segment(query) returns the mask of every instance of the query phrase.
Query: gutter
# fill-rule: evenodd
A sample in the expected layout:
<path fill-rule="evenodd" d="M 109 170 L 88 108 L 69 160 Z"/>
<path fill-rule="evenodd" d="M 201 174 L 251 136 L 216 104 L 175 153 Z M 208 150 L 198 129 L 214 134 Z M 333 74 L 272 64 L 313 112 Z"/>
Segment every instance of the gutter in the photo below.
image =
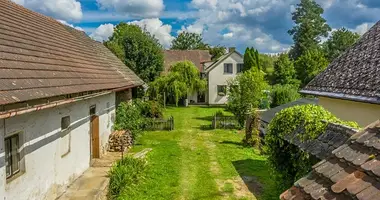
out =
<path fill-rule="evenodd" d="M 345 94 L 341 93 L 323 92 L 307 90 L 301 90 L 300 93 L 304 94 L 320 96 L 328 97 L 338 99 L 351 101 L 368 103 L 373 104 L 380 104 L 380 96 L 378 97 L 369 97 L 353 95 Z"/>
<path fill-rule="evenodd" d="M 107 91 L 105 92 L 97 93 L 74 98 L 63 100 L 49 103 L 43 104 L 30 108 L 24 108 L 6 111 L 4 112 L 0 112 L 0 119 L 5 119 L 24 114 L 30 113 L 36 111 L 52 108 L 59 106 L 65 105 L 71 103 L 80 101 L 96 97 L 101 96 L 112 93 L 114 91 Z"/>

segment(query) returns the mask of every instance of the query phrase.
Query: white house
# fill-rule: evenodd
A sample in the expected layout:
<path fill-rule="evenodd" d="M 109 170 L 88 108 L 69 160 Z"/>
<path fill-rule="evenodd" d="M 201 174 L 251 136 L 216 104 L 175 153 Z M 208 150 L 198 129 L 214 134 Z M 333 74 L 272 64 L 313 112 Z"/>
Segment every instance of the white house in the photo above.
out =
<path fill-rule="evenodd" d="M 243 69 L 243 56 L 233 48 L 230 48 L 229 52 L 218 59 L 214 62 L 210 63 L 205 63 L 205 73 L 207 78 L 208 86 L 206 93 L 206 103 L 210 105 L 217 105 L 226 104 L 228 99 L 227 92 L 227 87 L 228 81 L 235 78 Z"/>
<path fill-rule="evenodd" d="M 0 0 L 0 149 L 0 200 L 29 200 L 54 199 L 64 192 L 68 185 L 90 167 L 92 159 L 101 157 L 107 149 L 108 138 L 111 132 L 115 115 L 115 109 L 118 103 L 130 99 L 132 88 L 142 85 L 142 81 L 103 45 L 90 39 L 85 33 L 66 26 L 53 19 L 31 11 L 7 0 Z"/>

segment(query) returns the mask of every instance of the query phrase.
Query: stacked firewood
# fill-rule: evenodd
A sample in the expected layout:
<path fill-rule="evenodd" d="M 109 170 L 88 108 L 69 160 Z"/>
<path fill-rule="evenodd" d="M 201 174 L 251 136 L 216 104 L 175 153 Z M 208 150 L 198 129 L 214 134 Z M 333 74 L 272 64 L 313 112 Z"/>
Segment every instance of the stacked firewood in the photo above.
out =
<path fill-rule="evenodd" d="M 131 132 L 129 130 L 125 131 L 126 130 L 123 130 L 119 131 L 114 131 L 109 137 L 109 151 L 112 152 L 124 152 L 128 148 L 132 147 L 133 143 L 133 140 Z"/>

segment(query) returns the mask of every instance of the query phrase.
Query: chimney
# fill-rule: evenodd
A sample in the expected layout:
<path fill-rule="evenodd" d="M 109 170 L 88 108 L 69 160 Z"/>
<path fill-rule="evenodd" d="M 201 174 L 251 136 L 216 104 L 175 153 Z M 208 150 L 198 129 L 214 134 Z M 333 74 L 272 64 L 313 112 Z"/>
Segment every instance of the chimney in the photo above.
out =
<path fill-rule="evenodd" d="M 228 53 L 230 53 L 236 50 L 236 47 L 229 47 L 228 49 Z"/>

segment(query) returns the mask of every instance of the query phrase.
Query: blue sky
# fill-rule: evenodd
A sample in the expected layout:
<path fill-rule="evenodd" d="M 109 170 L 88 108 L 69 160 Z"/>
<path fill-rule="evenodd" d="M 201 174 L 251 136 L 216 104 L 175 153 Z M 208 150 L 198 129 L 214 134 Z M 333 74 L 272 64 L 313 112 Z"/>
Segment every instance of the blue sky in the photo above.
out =
<path fill-rule="evenodd" d="M 203 34 L 205 42 L 214 45 L 221 45 L 229 47 L 237 47 L 241 52 L 248 46 L 252 46 L 264 53 L 275 53 L 287 50 L 292 44 L 292 40 L 287 32 L 292 26 L 291 14 L 299 0 L 12 0 L 30 9 L 52 17 L 64 23 L 83 30 L 93 38 L 100 41 L 105 40 L 112 34 L 114 25 L 122 21 L 132 23 L 144 27 L 156 37 L 166 48 L 170 47 L 170 43 L 179 32 L 184 30 Z M 380 19 L 380 0 L 316 0 L 325 10 L 324 17 L 333 29 L 344 27 L 362 34 Z"/>

